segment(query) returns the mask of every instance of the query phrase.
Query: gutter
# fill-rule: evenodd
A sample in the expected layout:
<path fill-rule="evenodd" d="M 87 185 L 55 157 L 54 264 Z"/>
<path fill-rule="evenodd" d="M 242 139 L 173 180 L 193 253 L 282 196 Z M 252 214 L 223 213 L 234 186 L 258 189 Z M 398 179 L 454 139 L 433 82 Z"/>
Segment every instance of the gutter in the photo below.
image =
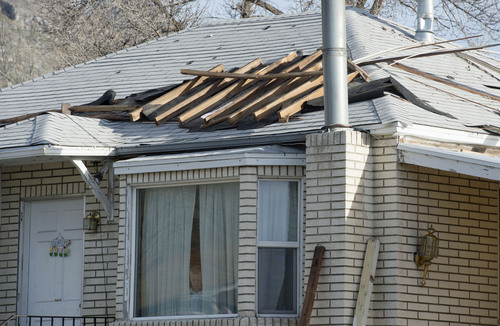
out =
<path fill-rule="evenodd" d="M 478 145 L 500 149 L 500 136 L 495 136 L 491 134 L 475 132 L 473 131 L 463 131 L 415 124 L 407 125 L 397 121 L 388 123 L 358 126 L 354 129 L 365 131 L 374 136 L 391 136 L 434 141 L 439 142 L 451 143 L 467 145 Z"/>
<path fill-rule="evenodd" d="M 481 154 L 462 152 L 457 152 L 445 149 L 411 144 L 400 143 L 397 145 L 398 153 L 398 161 L 404 163 L 432 168 L 462 174 L 493 180 L 500 180 L 500 157 L 492 157 Z"/>

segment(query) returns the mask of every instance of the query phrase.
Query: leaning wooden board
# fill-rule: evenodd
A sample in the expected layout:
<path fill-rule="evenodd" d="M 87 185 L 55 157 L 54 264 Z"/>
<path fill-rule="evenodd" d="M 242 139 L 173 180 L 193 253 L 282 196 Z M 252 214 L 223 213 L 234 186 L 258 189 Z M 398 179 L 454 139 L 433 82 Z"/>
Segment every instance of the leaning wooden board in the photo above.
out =
<path fill-rule="evenodd" d="M 374 238 L 368 240 L 363 267 L 363 268 L 358 295 L 356 308 L 353 322 L 353 326 L 362 326 L 366 325 L 371 295 L 375 276 L 375 272 L 377 263 L 380 244 L 378 240 Z"/>

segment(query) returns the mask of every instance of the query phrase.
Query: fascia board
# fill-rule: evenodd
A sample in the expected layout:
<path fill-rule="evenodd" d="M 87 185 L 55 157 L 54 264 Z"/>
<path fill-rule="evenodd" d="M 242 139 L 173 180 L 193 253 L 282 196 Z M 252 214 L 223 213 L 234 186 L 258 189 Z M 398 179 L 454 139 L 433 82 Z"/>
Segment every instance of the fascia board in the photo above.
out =
<path fill-rule="evenodd" d="M 119 175 L 158 172 L 163 172 L 185 170 L 214 168 L 244 166 L 282 165 L 302 166 L 306 166 L 306 158 L 305 154 L 276 154 L 237 153 L 233 154 L 223 154 L 200 157 L 187 155 L 180 158 L 156 157 L 150 157 L 140 158 L 128 161 L 121 161 L 114 163 L 114 174 Z"/>
<path fill-rule="evenodd" d="M 11 162 L 17 160 L 18 164 L 20 159 L 26 159 L 45 158 L 49 157 L 53 158 L 62 157 L 85 158 L 106 157 L 114 155 L 114 149 L 107 147 L 73 147 L 65 146 L 43 145 L 38 146 L 17 148 L 9 148 L 0 150 L 0 163 Z"/>
<path fill-rule="evenodd" d="M 381 124 L 368 125 L 356 126 L 355 129 L 359 129 L 367 131 L 371 134 L 374 135 L 378 136 L 391 135 L 395 134 L 401 126 L 404 126 L 399 122 L 398 121 L 394 122 Z"/>
<path fill-rule="evenodd" d="M 398 161 L 404 163 L 432 168 L 447 171 L 473 176 L 494 180 L 500 180 L 500 157 L 493 157 L 477 154 L 451 151 L 438 148 L 433 148 L 411 144 L 400 143 L 397 147 L 398 151 Z"/>
<path fill-rule="evenodd" d="M 396 133 L 399 136 L 406 136 L 437 141 L 453 143 L 466 144 L 480 145 L 494 147 L 500 147 L 500 137 L 489 134 L 463 131 L 420 125 L 414 125 L 400 126 L 398 127 Z"/>

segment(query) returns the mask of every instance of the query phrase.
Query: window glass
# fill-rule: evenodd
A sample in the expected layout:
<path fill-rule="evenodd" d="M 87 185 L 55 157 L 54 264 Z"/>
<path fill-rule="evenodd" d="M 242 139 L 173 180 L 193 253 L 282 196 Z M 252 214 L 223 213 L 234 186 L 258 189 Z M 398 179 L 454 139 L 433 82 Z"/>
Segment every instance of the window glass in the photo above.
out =
<path fill-rule="evenodd" d="M 259 263 L 258 274 L 259 284 L 258 293 L 259 313 L 266 314 L 283 314 L 296 313 L 297 303 L 297 249 L 283 248 L 259 248 Z"/>
<path fill-rule="evenodd" d="M 237 183 L 226 183 L 143 189 L 137 191 L 137 226 L 135 259 L 134 316 L 138 317 L 225 314 L 236 313 L 237 279 L 238 220 L 239 204 L 239 189 Z"/>
<path fill-rule="evenodd" d="M 297 181 L 272 180 L 260 180 L 258 190 L 258 294 L 258 314 L 297 314 L 298 273 L 298 262 L 299 235 L 298 228 L 298 203 L 299 185 Z"/>

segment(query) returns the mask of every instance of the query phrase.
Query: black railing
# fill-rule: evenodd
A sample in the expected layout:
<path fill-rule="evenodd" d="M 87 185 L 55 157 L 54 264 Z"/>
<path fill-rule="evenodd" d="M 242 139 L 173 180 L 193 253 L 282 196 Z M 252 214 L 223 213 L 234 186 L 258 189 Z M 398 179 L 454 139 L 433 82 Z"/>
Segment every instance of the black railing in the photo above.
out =
<path fill-rule="evenodd" d="M 0 324 L 0 326 L 109 326 L 114 321 L 114 317 L 106 316 L 46 316 L 24 315 L 14 315 Z"/>

